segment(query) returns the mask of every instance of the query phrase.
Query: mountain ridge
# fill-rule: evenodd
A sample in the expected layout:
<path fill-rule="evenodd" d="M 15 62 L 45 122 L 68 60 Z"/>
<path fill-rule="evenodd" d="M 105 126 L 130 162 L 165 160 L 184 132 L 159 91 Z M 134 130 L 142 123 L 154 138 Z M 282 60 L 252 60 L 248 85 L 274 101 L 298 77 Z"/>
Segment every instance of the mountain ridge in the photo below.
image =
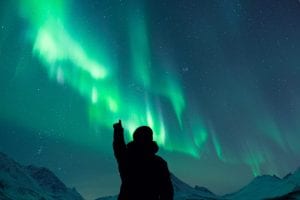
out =
<path fill-rule="evenodd" d="M 79 194 L 75 188 L 68 188 L 50 169 L 43 167 L 37 167 L 33 165 L 25 166 L 22 165 L 0 152 L 0 199 L 3 200 L 84 200 L 84 198 Z M 197 186 L 193 187 L 181 180 L 173 174 L 171 172 L 171 179 L 174 189 L 174 200 L 262 200 L 260 199 L 277 200 L 300 199 L 300 168 L 292 173 L 287 174 L 284 178 L 280 178 L 274 175 L 264 175 L 256 177 L 248 184 L 237 191 L 233 193 L 222 196 L 218 196 L 205 187 Z M 98 200 L 117 200 L 117 195 L 112 196 L 102 197 L 95 199 Z"/>
<path fill-rule="evenodd" d="M 44 167 L 36 167 L 32 165 L 27 166 L 23 166 L 18 163 L 4 154 L 0 152 L 0 199 L 9 200 L 74 200 L 84 200 L 84 198 L 77 192 L 75 188 L 69 188 L 52 172 L 48 169 Z"/>

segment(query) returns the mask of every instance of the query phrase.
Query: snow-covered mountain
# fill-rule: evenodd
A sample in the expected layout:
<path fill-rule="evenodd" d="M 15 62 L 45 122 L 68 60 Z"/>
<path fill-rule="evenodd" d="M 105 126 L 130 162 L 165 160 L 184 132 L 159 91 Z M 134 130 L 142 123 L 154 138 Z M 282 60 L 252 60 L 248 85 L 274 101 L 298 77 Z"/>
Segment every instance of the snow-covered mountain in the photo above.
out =
<path fill-rule="evenodd" d="M 197 186 L 195 187 L 194 188 L 187 184 L 182 181 L 173 174 L 171 174 L 171 180 L 173 185 L 174 191 L 174 200 L 187 200 L 185 199 L 199 200 L 222 199 L 224 199 L 214 194 L 206 188 Z"/>
<path fill-rule="evenodd" d="M 0 200 L 84 200 L 82 196 L 74 189 L 69 188 L 52 173 L 49 169 L 41 167 L 29 166 L 23 166 L 8 157 L 4 154 L 0 152 Z M 174 200 L 260 200 L 264 199 L 273 200 L 300 200 L 300 168 L 293 173 L 289 174 L 283 178 L 267 175 L 257 177 L 254 179 L 247 185 L 238 191 L 224 196 L 218 196 L 214 194 L 206 188 L 197 186 L 193 187 L 185 183 L 172 174 L 171 177 L 175 193 Z M 117 200 L 117 196 L 105 197 L 99 198 L 96 200 Z"/>
<path fill-rule="evenodd" d="M 13 160 L 9 158 L 4 154 L 0 152 L 0 199 L 3 200 L 84 200 L 81 195 L 77 192 L 75 188 L 71 189 L 65 186 L 65 184 L 58 179 L 49 169 L 32 166 L 23 166 Z"/>
<path fill-rule="evenodd" d="M 284 200 L 293 199 L 300 199 L 300 168 L 292 174 L 287 175 L 282 179 L 276 176 L 265 175 L 257 177 L 253 180 L 247 185 L 238 191 L 234 193 L 223 196 L 228 199 L 237 200 L 250 200 L 273 199 L 280 199 Z"/>

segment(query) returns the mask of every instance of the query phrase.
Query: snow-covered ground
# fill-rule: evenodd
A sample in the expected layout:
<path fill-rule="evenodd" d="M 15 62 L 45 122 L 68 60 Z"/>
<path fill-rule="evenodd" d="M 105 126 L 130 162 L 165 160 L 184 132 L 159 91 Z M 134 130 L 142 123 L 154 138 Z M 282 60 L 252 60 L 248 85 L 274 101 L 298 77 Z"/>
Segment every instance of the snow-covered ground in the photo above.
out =
<path fill-rule="evenodd" d="M 171 179 L 173 184 L 175 196 L 174 195 L 174 200 L 218 200 L 225 199 L 220 197 L 219 197 L 214 194 L 207 189 L 203 187 L 200 187 L 198 186 L 194 188 L 180 180 L 175 175 L 171 174 Z M 117 196 L 111 196 L 107 197 L 104 197 L 96 199 L 97 200 L 117 200 Z"/>

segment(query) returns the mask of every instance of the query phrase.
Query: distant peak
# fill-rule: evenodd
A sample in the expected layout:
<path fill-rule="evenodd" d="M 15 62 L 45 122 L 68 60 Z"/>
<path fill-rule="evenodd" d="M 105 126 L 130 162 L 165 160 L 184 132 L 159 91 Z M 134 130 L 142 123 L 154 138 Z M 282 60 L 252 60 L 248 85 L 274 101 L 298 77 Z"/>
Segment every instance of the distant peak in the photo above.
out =
<path fill-rule="evenodd" d="M 2 174 L 0 182 L 0 199 L 30 199 L 34 200 L 41 199 L 52 199 L 79 200 L 83 200 L 82 196 L 77 192 L 75 188 L 71 189 L 66 187 L 64 183 L 58 179 L 55 174 L 48 169 L 44 167 L 37 167 L 33 165 L 25 166 L 22 165 L 12 159 L 5 154 L 0 151 L 0 173 Z"/>
<path fill-rule="evenodd" d="M 33 165 L 30 165 L 26 167 L 31 177 L 35 179 L 39 184 L 40 186 L 49 190 L 54 193 L 65 192 L 66 192 L 67 188 L 64 183 L 57 178 L 54 174 L 53 172 L 52 172 L 48 169 L 44 167 L 37 167 Z"/>

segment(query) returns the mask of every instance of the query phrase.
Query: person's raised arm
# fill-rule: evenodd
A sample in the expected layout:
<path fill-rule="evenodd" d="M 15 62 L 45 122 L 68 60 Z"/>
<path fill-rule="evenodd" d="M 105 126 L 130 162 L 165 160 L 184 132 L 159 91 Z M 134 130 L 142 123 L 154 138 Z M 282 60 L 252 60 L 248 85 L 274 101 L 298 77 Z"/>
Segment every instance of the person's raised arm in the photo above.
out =
<path fill-rule="evenodd" d="M 126 151 L 126 146 L 124 136 L 124 130 L 122 126 L 121 120 L 118 121 L 120 122 L 118 122 L 113 125 L 114 131 L 113 144 L 114 154 L 118 162 L 120 162 L 124 156 L 124 155 Z"/>

